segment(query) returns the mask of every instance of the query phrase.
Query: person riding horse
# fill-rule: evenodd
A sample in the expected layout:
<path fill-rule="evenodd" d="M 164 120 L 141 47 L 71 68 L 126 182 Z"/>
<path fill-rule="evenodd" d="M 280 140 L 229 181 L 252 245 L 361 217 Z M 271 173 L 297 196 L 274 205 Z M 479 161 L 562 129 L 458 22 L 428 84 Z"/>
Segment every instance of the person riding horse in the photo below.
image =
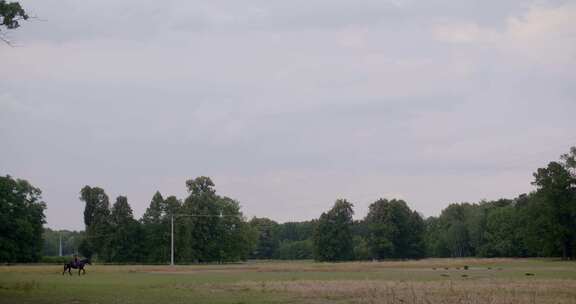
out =
<path fill-rule="evenodd" d="M 74 258 L 71 262 L 64 264 L 63 276 L 67 270 L 69 274 L 72 275 L 71 270 L 72 268 L 77 269 L 78 269 L 78 275 L 80 275 L 82 271 L 83 274 L 87 273 L 86 272 L 85 268 L 84 268 L 86 264 L 90 264 L 91 266 L 91 262 L 90 259 L 86 259 L 78 260 L 78 256 L 74 254 Z"/>

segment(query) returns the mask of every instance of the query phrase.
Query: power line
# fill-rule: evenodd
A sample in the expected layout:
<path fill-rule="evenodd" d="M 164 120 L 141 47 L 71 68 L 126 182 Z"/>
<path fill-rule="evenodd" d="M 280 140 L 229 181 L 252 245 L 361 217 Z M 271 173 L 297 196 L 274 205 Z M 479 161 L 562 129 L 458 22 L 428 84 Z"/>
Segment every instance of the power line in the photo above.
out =
<path fill-rule="evenodd" d="M 173 266 L 175 265 L 174 260 L 175 247 L 174 238 L 174 220 L 180 218 L 190 217 L 195 218 L 236 218 L 243 219 L 245 215 L 239 214 L 191 214 L 180 213 L 176 214 L 171 214 L 170 217 L 170 234 L 171 248 L 170 265 Z M 90 235 L 85 234 L 83 237 L 89 239 L 108 237 L 114 235 L 114 233 L 110 233 L 106 234 Z M 259 227 L 262 228 L 267 227 L 274 228 L 279 226 L 283 224 L 276 223 L 271 224 L 257 224 L 253 225 L 257 228 Z M 247 220 L 245 224 L 250 224 Z"/>

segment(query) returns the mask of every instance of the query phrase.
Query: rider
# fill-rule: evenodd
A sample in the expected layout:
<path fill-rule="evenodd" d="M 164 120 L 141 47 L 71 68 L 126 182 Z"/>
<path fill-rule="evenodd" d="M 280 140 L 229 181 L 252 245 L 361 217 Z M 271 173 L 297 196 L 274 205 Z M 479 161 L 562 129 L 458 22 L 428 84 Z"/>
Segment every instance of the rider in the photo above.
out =
<path fill-rule="evenodd" d="M 74 254 L 74 260 L 73 264 L 76 268 L 78 264 L 78 255 L 76 254 Z"/>

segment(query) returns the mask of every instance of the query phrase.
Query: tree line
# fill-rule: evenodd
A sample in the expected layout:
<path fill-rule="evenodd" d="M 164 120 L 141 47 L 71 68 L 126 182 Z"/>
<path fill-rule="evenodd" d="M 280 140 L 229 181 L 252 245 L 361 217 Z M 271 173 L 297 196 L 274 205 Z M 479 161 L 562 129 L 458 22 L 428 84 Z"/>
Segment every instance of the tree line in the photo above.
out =
<path fill-rule="evenodd" d="M 572 147 L 569 152 L 561 156 L 560 161 L 552 161 L 545 167 L 536 170 L 532 184 L 536 186 L 536 190 L 528 194 L 522 194 L 513 199 L 501 199 L 494 201 L 483 201 L 474 204 L 468 203 L 451 204 L 443 210 L 439 216 L 424 219 L 421 215 L 410 209 L 405 201 L 380 199 L 370 205 L 369 213 L 363 220 L 355 222 L 352 218 L 353 213 L 352 204 L 344 200 L 338 200 L 330 210 L 321 215 L 314 236 L 315 259 L 323 261 L 331 261 L 361 259 L 397 259 L 431 257 L 561 257 L 565 259 L 576 259 L 576 147 Z"/>
<path fill-rule="evenodd" d="M 99 260 L 107 262 L 124 263 L 132 262 L 147 263 L 165 263 L 170 260 L 170 252 L 172 219 L 174 223 L 175 261 L 182 263 L 228 262 L 245 259 L 256 242 L 256 231 L 252 229 L 243 216 L 238 202 L 230 198 L 217 195 L 212 180 L 207 177 L 199 177 L 186 181 L 188 195 L 183 201 L 173 196 L 163 197 L 158 191 L 154 194 L 149 206 L 140 220 L 135 219 L 127 198 L 123 196 L 117 197 L 115 203 L 110 206 L 109 199 L 104 190 L 98 187 L 85 186 L 80 193 L 80 199 L 85 202 L 84 221 L 86 226 L 85 237 L 79 246 L 79 251 L 85 256 L 90 257 L 96 255 Z"/>
<path fill-rule="evenodd" d="M 561 156 L 560 161 L 554 161 L 533 173 L 536 190 L 528 194 L 522 194 L 515 198 L 473 203 L 459 203 L 451 204 L 443 210 L 440 215 L 426 218 L 410 208 L 404 200 L 379 199 L 370 205 L 368 214 L 361 220 L 353 220 L 353 204 L 346 200 L 338 199 L 331 209 L 321 215 L 319 219 L 305 224 L 311 226 L 306 238 L 294 242 L 286 241 L 281 237 L 282 225 L 267 219 L 253 219 L 252 222 L 266 224 L 258 227 L 259 238 L 255 258 L 282 258 L 282 253 L 285 249 L 297 244 L 299 249 L 306 252 L 303 256 L 322 261 L 401 259 L 432 257 L 558 257 L 576 259 L 576 147 L 572 147 L 569 152 Z M 292 259 L 299 257 L 291 254 Z"/>
<path fill-rule="evenodd" d="M 380 199 L 371 205 L 367 216 L 361 221 L 353 221 L 352 204 L 344 200 L 338 200 L 330 210 L 322 214 L 315 229 L 314 240 L 315 259 L 323 261 L 333 261 L 359 259 L 396 259 L 434 257 L 559 257 L 565 259 L 576 259 L 576 147 L 572 147 L 569 152 L 561 156 L 560 161 L 554 161 L 535 171 L 533 184 L 537 189 L 529 194 L 522 194 L 515 198 L 481 202 L 473 204 L 467 203 L 451 204 L 443 210 L 439 216 L 424 219 L 421 215 L 410 209 L 405 201 Z"/>
<path fill-rule="evenodd" d="M 344 199 L 338 199 L 330 210 L 325 212 L 316 220 L 281 224 L 267 218 L 253 218 L 247 222 L 241 217 L 237 218 L 244 228 L 235 235 L 245 246 L 240 250 L 229 238 L 231 254 L 209 255 L 217 251 L 202 241 L 212 235 L 214 240 L 219 239 L 216 227 L 222 219 L 210 218 L 183 221 L 178 224 L 179 261 L 186 262 L 223 261 L 251 258 L 258 259 L 314 259 L 320 261 L 403 259 L 430 257 L 532 257 L 558 256 L 567 259 L 574 259 L 576 252 L 576 146 L 558 161 L 550 162 L 545 168 L 539 168 L 534 174 L 535 191 L 510 199 L 452 204 L 445 208 L 439 216 L 425 218 L 402 200 L 379 199 L 370 205 L 368 214 L 361 220 L 354 220 L 353 204 Z M 174 212 L 203 213 L 210 206 L 217 208 L 218 204 L 211 203 L 224 199 L 218 197 L 213 189 L 206 191 L 205 185 L 214 186 L 209 178 L 201 177 L 187 182 L 189 190 L 188 209 L 183 209 L 176 198 L 171 197 Z M 141 222 L 150 247 L 156 244 L 167 244 L 167 239 L 162 239 L 167 233 L 166 215 L 170 213 L 163 211 L 161 195 L 157 192 Z M 148 258 L 149 262 L 167 261 L 167 252 Z M 231 214 L 240 214 L 238 203 L 231 200 Z M 167 246 L 156 247 L 158 251 L 167 250 Z M 194 247 L 186 247 L 190 239 Z"/>
<path fill-rule="evenodd" d="M 363 219 L 354 220 L 353 203 L 339 198 L 330 209 L 311 221 L 279 223 L 267 218 L 246 219 L 243 215 L 238 201 L 217 194 L 211 178 L 200 177 L 186 181 L 188 195 L 183 200 L 173 196 L 163 197 L 158 191 L 154 194 L 146 211 L 140 219 L 135 219 L 126 196 L 118 196 L 112 205 L 103 188 L 86 186 L 80 190 L 80 199 L 85 205 L 84 216 L 85 232 L 64 232 L 64 255 L 74 252 L 106 262 L 121 263 L 167 263 L 170 259 L 170 241 L 171 223 L 174 218 L 175 257 L 176 263 L 208 263 L 238 261 L 248 259 L 314 259 L 318 261 L 378 260 L 387 259 L 411 259 L 429 257 L 560 257 L 573 260 L 576 256 L 576 147 L 572 147 L 569 152 L 534 173 L 534 191 L 511 199 L 450 204 L 437 216 L 425 218 L 401 199 L 378 199 L 369 206 L 369 212 Z M 45 204 L 41 199 L 41 191 L 26 181 L 0 176 L 0 262 L 37 262 L 42 254 L 53 255 L 58 248 L 55 239 L 60 237 L 60 231 L 43 230 Z"/>

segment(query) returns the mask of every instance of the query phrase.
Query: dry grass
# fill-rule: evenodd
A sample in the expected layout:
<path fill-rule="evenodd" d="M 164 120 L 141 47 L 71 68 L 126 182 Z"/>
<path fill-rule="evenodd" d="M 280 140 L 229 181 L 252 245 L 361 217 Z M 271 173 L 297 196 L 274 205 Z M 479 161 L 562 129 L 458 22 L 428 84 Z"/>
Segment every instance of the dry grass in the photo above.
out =
<path fill-rule="evenodd" d="M 576 263 L 545 259 L 427 259 L 418 261 L 359 262 L 337 263 L 314 263 L 309 261 L 287 262 L 250 262 L 242 264 L 171 266 L 159 265 L 90 265 L 87 271 L 88 275 L 81 278 L 61 275 L 61 265 L 30 265 L 0 266 L 0 303 L 71 303 L 79 299 L 84 303 L 106 303 L 113 302 L 140 303 L 155 303 L 166 301 L 173 303 L 212 303 L 216 304 L 247 303 L 351 303 L 418 304 L 439 303 L 470 304 L 491 303 L 495 304 L 576 303 Z M 79 297 L 77 289 L 84 291 Z"/>
<path fill-rule="evenodd" d="M 516 281 L 506 280 L 449 281 L 429 282 L 403 282 L 364 280 L 353 280 L 349 281 L 300 281 L 260 282 L 243 282 L 234 284 L 198 286 L 194 288 L 206 288 L 210 290 L 223 292 L 230 291 L 262 292 L 267 293 L 286 293 L 293 297 L 297 297 L 300 301 L 308 303 L 323 303 L 336 302 L 369 304 L 374 303 L 414 304 L 445 303 L 475 304 L 486 303 L 502 304 L 507 303 L 513 304 L 546 303 L 576 303 L 576 282 L 572 280 L 520 280 Z"/>

